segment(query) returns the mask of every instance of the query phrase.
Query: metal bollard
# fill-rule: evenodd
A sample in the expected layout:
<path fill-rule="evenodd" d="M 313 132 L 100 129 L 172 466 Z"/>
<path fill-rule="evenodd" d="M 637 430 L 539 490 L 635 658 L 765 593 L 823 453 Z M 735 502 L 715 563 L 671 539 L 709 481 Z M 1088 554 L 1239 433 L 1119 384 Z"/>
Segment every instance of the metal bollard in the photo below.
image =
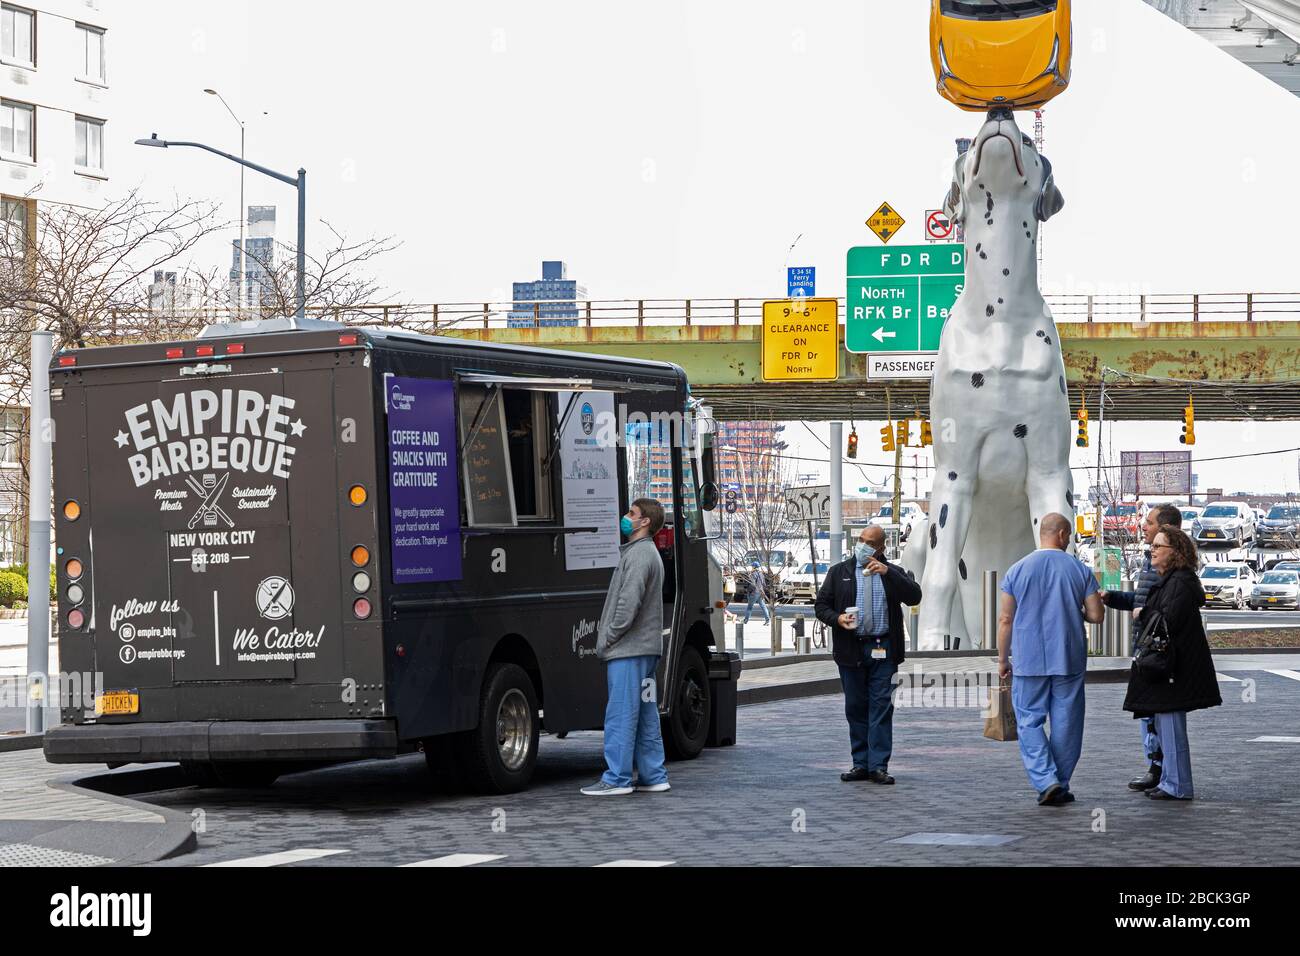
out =
<path fill-rule="evenodd" d="M 743 661 L 745 656 L 744 633 L 744 626 L 741 620 L 737 619 L 735 622 L 735 638 L 736 650 L 739 659 Z"/>
<path fill-rule="evenodd" d="M 801 613 L 795 616 L 792 627 L 794 637 L 795 653 L 801 655 L 811 654 L 811 636 L 806 633 L 806 617 Z"/>
<path fill-rule="evenodd" d="M 998 587 L 998 575 L 996 570 L 984 570 L 982 581 L 982 647 L 986 650 L 996 648 L 997 643 L 998 611 L 999 596 Z"/>
<path fill-rule="evenodd" d="M 1132 639 L 1132 614 L 1122 614 L 1124 624 L 1119 633 L 1116 656 L 1131 657 L 1133 652 Z M 1121 591 L 1130 592 L 1135 590 L 1136 582 L 1131 579 L 1121 579 Z"/>

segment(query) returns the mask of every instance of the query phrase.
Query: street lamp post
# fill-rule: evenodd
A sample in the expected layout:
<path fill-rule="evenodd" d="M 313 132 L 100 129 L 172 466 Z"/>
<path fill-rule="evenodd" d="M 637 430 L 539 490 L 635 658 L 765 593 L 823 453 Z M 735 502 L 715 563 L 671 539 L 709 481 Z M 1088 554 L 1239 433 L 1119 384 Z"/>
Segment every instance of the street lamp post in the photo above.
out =
<path fill-rule="evenodd" d="M 245 298 L 245 277 L 246 273 L 245 256 L 245 227 L 247 219 L 247 212 L 245 204 L 245 189 L 246 167 L 241 164 L 240 171 L 240 194 L 239 207 L 240 226 L 238 280 L 238 311 L 242 316 Z M 239 157 L 241 161 L 245 158 L 246 125 L 234 112 L 222 95 L 216 89 L 206 88 L 203 93 L 216 96 L 240 127 L 240 150 Z"/>
<path fill-rule="evenodd" d="M 306 261 L 305 250 L 306 190 L 307 174 L 305 169 L 300 168 L 295 177 L 284 174 L 201 143 L 184 141 L 169 141 L 160 139 L 154 134 L 149 138 L 136 139 L 135 145 L 164 148 L 177 147 L 188 147 L 200 149 L 222 157 L 296 188 L 298 193 L 296 306 L 295 325 L 305 319 L 305 273 Z"/>

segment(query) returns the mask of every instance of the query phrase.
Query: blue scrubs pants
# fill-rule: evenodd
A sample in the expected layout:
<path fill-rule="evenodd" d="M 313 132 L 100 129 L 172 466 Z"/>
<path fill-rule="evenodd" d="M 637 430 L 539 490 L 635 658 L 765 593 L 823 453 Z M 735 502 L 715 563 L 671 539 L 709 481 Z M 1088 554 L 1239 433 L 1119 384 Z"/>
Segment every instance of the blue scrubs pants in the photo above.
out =
<path fill-rule="evenodd" d="M 1031 785 L 1040 795 L 1055 783 L 1068 790 L 1071 777 L 1081 753 L 1085 712 L 1084 673 L 1066 676 L 1021 676 L 1013 673 L 1012 701 L 1016 716 L 1021 755 Z"/>
<path fill-rule="evenodd" d="M 1189 744 L 1186 725 L 1186 711 L 1157 713 L 1153 717 L 1163 748 L 1162 776 L 1158 786 L 1173 796 L 1181 798 L 1191 798 L 1193 794 Z"/>
<path fill-rule="evenodd" d="M 1160 766 L 1162 762 L 1162 754 L 1160 741 L 1154 718 L 1139 718 L 1140 729 L 1143 736 L 1144 752 L 1146 757 L 1150 763 Z"/>

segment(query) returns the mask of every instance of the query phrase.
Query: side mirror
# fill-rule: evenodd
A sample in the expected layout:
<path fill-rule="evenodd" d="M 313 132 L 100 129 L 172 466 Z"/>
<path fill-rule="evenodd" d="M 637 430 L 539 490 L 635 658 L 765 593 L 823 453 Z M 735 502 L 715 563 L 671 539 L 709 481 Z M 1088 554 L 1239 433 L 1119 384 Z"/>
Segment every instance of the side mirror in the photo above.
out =
<path fill-rule="evenodd" d="M 704 434 L 703 438 L 701 458 L 701 484 L 717 486 L 716 466 L 712 434 Z"/>
<path fill-rule="evenodd" d="M 699 500 L 700 506 L 703 511 L 709 512 L 716 509 L 720 500 L 720 491 L 719 487 L 716 483 L 707 481 L 700 486 Z"/>

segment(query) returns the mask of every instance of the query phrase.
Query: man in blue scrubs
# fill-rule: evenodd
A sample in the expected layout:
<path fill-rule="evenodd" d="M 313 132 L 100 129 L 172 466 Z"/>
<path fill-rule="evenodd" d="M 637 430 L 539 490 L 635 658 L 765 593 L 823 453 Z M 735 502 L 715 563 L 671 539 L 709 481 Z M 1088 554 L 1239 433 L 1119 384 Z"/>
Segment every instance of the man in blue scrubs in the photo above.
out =
<path fill-rule="evenodd" d="M 1038 805 L 1058 806 L 1075 800 L 1068 786 L 1081 752 L 1085 710 L 1086 639 L 1082 622 L 1100 623 L 1105 615 L 1093 572 L 1066 551 L 1073 535 L 1072 523 L 1060 513 L 1048 513 L 1039 523 L 1039 549 L 1012 566 L 1003 581 L 998 630 L 999 673 L 1002 679 L 1012 676 L 1012 696 L 1021 754 L 1030 783 L 1038 793 Z"/>

